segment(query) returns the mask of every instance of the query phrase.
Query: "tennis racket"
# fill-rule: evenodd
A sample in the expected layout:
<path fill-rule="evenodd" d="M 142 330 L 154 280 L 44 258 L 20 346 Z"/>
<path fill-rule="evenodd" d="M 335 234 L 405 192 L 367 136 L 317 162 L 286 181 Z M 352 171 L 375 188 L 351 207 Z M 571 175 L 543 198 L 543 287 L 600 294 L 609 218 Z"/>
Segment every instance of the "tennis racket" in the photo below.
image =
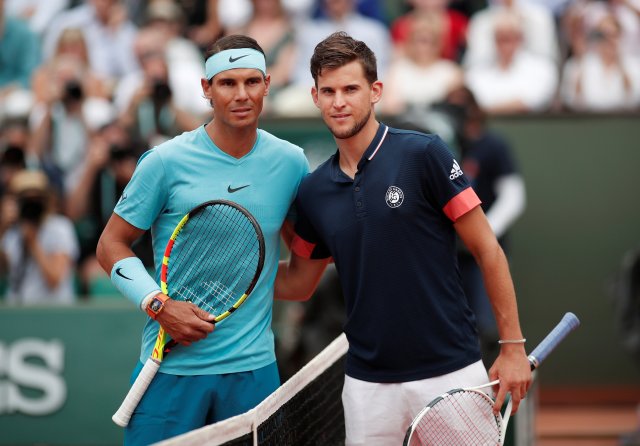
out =
<path fill-rule="evenodd" d="M 174 230 L 166 247 L 161 269 L 161 291 L 174 300 L 190 302 L 215 316 L 214 324 L 226 319 L 244 303 L 256 285 L 264 264 L 265 244 L 262 232 L 256 220 L 246 209 L 234 202 L 223 200 L 216 200 L 206 202 L 194 208 L 183 217 Z M 163 359 L 177 343 L 160 327 L 151 357 L 147 360 L 120 407 L 112 418 L 115 423 L 123 427 L 127 425 L 132 414 L 158 370 Z"/>
<path fill-rule="evenodd" d="M 407 431 L 403 445 L 408 446 L 457 445 L 503 445 L 512 405 L 510 398 L 503 415 L 494 415 L 493 410 L 494 400 L 481 389 L 498 385 L 499 379 L 481 386 L 451 390 L 431 401 L 414 419 Z M 528 357 L 532 370 L 538 367 L 569 333 L 579 326 L 580 322 L 573 313 L 566 313 L 559 323 L 534 350 Z"/>

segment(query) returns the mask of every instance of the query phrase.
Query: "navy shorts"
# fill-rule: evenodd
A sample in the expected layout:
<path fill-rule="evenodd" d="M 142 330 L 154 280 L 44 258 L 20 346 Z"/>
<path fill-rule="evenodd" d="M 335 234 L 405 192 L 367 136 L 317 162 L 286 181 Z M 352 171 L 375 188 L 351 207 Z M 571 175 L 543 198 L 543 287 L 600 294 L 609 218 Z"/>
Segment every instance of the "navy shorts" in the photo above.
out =
<path fill-rule="evenodd" d="M 183 376 L 159 373 L 155 376 L 125 430 L 124 444 L 128 446 L 148 445 L 245 412 L 253 408 L 279 387 L 280 383 L 276 362 L 254 371 L 214 375 Z M 142 367 L 140 362 L 133 375 L 134 380 Z"/>

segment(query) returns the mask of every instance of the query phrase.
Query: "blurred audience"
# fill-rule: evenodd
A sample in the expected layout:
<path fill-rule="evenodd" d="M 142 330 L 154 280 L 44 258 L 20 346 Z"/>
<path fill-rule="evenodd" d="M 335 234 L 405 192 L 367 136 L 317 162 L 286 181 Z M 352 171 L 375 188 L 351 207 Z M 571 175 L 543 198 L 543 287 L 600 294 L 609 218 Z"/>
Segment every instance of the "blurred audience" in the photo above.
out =
<path fill-rule="evenodd" d="M 127 11 L 121 0 L 86 0 L 85 3 L 60 13 L 53 21 L 48 31 L 44 36 L 43 47 L 44 54 L 47 59 L 52 58 L 61 33 L 67 28 L 76 28 L 81 29 L 85 37 L 91 69 L 114 86 L 121 77 L 135 70 L 137 65 L 132 49 L 137 28 L 127 19 Z"/>
<path fill-rule="evenodd" d="M 522 0 L 492 0 L 487 8 L 480 11 L 471 17 L 469 24 L 467 39 L 467 49 L 464 59 L 465 66 L 470 67 L 478 64 L 495 63 L 498 50 L 495 43 L 494 32 L 496 21 L 507 12 L 518 15 L 521 21 L 521 35 L 522 47 L 532 54 L 552 62 L 558 62 L 559 56 L 558 44 L 555 21 L 552 15 L 548 10 L 532 1 Z"/>
<path fill-rule="evenodd" d="M 29 135 L 28 125 L 26 121 L 21 119 L 9 119 L 4 121 L 0 127 L 0 200 L 8 192 L 11 181 L 14 175 L 18 172 L 26 168 L 25 149 L 28 143 Z"/>
<path fill-rule="evenodd" d="M 175 0 L 155 0 L 149 4 L 146 13 L 146 24 L 142 29 L 149 28 L 157 30 L 159 42 L 163 42 L 168 69 L 168 75 L 169 85 L 173 93 L 173 98 L 177 106 L 197 116 L 205 116 L 211 112 L 211 107 L 203 96 L 199 80 L 204 76 L 204 58 L 197 45 L 182 35 L 186 32 L 185 18 L 184 14 Z M 139 55 L 136 51 L 136 57 L 140 60 Z"/>
<path fill-rule="evenodd" d="M 618 23 L 620 28 L 619 44 L 623 53 L 640 57 L 640 0 L 603 0 L 597 1 L 593 0 L 588 2 L 583 10 L 587 33 L 598 26 L 604 16 L 613 15 Z"/>
<path fill-rule="evenodd" d="M 30 79 L 33 72 L 41 62 L 40 43 L 37 35 L 29 29 L 28 25 L 23 21 L 5 14 L 4 0 L 0 0 L 0 121 L 6 112 L 7 104 L 13 94 L 25 96 L 29 101 Z"/>
<path fill-rule="evenodd" d="M 69 61 L 74 60 L 82 71 L 81 80 L 83 91 L 90 97 L 99 97 L 110 99 L 110 91 L 107 83 L 91 69 L 88 50 L 83 32 L 78 28 L 65 28 L 60 35 L 52 56 L 34 71 L 31 81 L 31 86 L 34 96 L 34 102 L 39 103 L 48 102 L 57 87 L 50 80 L 55 79 L 57 66 L 65 64 L 64 59 Z"/>
<path fill-rule="evenodd" d="M 73 55 L 65 54 L 57 57 L 50 65 L 45 80 L 46 88 L 42 88 L 43 97 L 35 106 L 29 117 L 33 132 L 29 147 L 29 155 L 39 160 L 41 166 L 47 173 L 56 189 L 62 191 L 65 178 L 82 160 L 85 154 L 89 135 L 95 128 L 96 119 L 100 120 L 105 109 L 110 109 L 111 105 L 106 99 L 88 96 L 91 92 L 89 85 L 92 78 L 86 74 L 88 67 L 84 66 L 82 61 Z"/>
<path fill-rule="evenodd" d="M 153 147 L 187 130 L 192 130 L 202 123 L 201 119 L 178 105 L 175 100 L 174 91 L 170 84 L 170 68 L 167 61 L 166 40 L 162 31 L 153 27 L 147 27 L 139 31 L 135 44 L 135 51 L 138 57 L 141 71 L 124 80 L 127 91 L 119 91 L 116 101 L 120 108 L 120 119 L 122 123 L 129 131 L 134 139 L 141 141 L 144 146 Z"/>
<path fill-rule="evenodd" d="M 390 34 L 388 28 L 379 21 L 362 15 L 356 10 L 356 0 L 321 0 L 323 16 L 319 18 L 305 21 L 296 24 L 296 56 L 292 78 L 292 84 L 281 92 L 278 97 L 273 99 L 273 108 L 279 116 L 292 116 L 317 115 L 317 110 L 310 99 L 310 88 L 314 84 L 309 69 L 309 61 L 317 43 L 333 32 L 342 30 L 359 40 L 365 41 L 376 55 L 378 64 L 378 76 L 384 80 L 386 67 L 390 64 L 392 47 Z"/>
<path fill-rule="evenodd" d="M 179 2 L 185 16 L 186 28 L 185 35 L 189 39 L 200 49 L 201 54 L 205 54 L 210 45 L 218 38 L 224 34 L 224 29 L 218 13 L 219 4 L 219 0 L 188 0 Z"/>
<path fill-rule="evenodd" d="M 5 0 L 6 13 L 19 18 L 28 23 L 30 28 L 38 35 L 42 36 L 47 30 L 55 16 L 69 7 L 71 0 Z"/>
<path fill-rule="evenodd" d="M 402 54 L 407 43 L 410 39 L 411 30 L 413 21 L 422 16 L 435 16 L 442 24 L 439 37 L 441 42 L 440 55 L 444 58 L 460 62 L 466 48 L 466 38 L 468 23 L 468 18 L 459 11 L 449 8 L 450 0 L 406 0 L 412 11 L 399 17 L 391 23 L 391 33 L 396 51 Z"/>
<path fill-rule="evenodd" d="M 433 103 L 443 100 L 449 92 L 461 86 L 463 82 L 463 71 L 455 62 L 442 58 L 443 32 L 444 24 L 440 16 L 432 15 L 416 16 L 411 20 L 409 32 L 404 48 L 403 55 L 391 62 L 385 85 L 386 92 L 385 98 L 381 104 L 381 112 L 388 114 L 397 114 L 406 111 L 408 107 L 415 106 L 427 107 Z"/>
<path fill-rule="evenodd" d="M 470 66 L 466 72 L 466 82 L 482 108 L 491 114 L 512 114 L 544 111 L 550 107 L 555 96 L 558 82 L 558 77 L 556 65 L 546 58 L 532 53 L 524 46 L 523 26 L 521 16 L 513 11 L 504 10 L 494 16 L 493 33 L 496 50 L 496 63 L 484 62 Z"/>
<path fill-rule="evenodd" d="M 264 51 L 267 69 L 271 77 L 271 81 L 269 89 L 269 97 L 273 98 L 281 89 L 289 84 L 295 60 L 295 36 L 293 24 L 283 6 L 281 0 L 251 0 L 253 14 L 248 22 L 239 28 L 230 29 L 228 34 L 244 34 L 256 39 Z"/>
<path fill-rule="evenodd" d="M 640 60 L 631 54 L 625 53 L 620 41 L 621 37 L 621 27 L 615 15 L 604 15 L 593 29 L 589 31 L 587 45 L 583 54 L 571 57 L 564 66 L 560 93 L 563 104 L 572 110 L 605 112 L 626 111 L 637 109 L 640 105 Z"/>
<path fill-rule="evenodd" d="M 9 186 L 9 194 L 3 197 L 0 218 L 0 263 L 8 276 L 8 284 L 6 298 L 7 303 L 19 305 L 54 304 L 72 304 L 76 299 L 74 281 L 75 261 L 78 254 L 78 244 L 72 223 L 55 209 L 55 204 L 46 175 L 40 171 L 23 170 L 14 175 Z"/>

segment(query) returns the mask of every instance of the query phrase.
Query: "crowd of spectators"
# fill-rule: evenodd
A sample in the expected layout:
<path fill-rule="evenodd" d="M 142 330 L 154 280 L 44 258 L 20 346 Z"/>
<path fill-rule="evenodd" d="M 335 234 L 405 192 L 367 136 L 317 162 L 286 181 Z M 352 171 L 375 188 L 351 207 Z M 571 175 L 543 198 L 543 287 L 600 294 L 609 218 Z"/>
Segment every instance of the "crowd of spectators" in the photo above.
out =
<path fill-rule="evenodd" d="M 338 29 L 366 42 L 378 56 L 379 74 L 387 90 L 380 114 L 396 117 L 439 105 L 454 91 L 467 87 L 488 115 L 570 111 L 609 113 L 640 110 L 640 0 L 83 0 L 0 0 L 0 198 L 2 202 L 0 225 L 1 263 L 4 293 L 16 302 L 28 302 L 25 293 L 35 294 L 25 279 L 33 269 L 45 273 L 40 284 L 63 303 L 91 293 L 94 277 L 104 277 L 93 256 L 96 240 L 129 178 L 141 153 L 165 140 L 205 123 L 213 114 L 201 91 L 205 51 L 217 37 L 238 32 L 254 37 L 264 48 L 272 83 L 264 114 L 277 117 L 318 116 L 309 94 L 312 81 L 307 64 L 316 42 Z M 47 253 L 50 262 L 72 265 L 52 272 L 38 262 L 41 251 Z M 148 240 L 137 244 L 142 257 L 151 269 Z M 33 196 L 46 203 L 34 218 Z M 43 176 L 24 179 L 25 170 Z M 75 280 L 73 292 L 62 277 Z"/>

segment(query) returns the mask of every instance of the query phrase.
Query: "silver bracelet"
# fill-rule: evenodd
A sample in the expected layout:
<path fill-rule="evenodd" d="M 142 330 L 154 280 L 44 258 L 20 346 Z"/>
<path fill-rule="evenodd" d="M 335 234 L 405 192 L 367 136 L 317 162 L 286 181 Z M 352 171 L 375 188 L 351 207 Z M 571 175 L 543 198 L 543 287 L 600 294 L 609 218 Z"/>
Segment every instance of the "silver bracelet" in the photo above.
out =
<path fill-rule="evenodd" d="M 521 338 L 523 339 L 511 340 L 499 340 L 498 343 L 501 344 L 522 344 L 526 342 L 526 338 Z"/>

